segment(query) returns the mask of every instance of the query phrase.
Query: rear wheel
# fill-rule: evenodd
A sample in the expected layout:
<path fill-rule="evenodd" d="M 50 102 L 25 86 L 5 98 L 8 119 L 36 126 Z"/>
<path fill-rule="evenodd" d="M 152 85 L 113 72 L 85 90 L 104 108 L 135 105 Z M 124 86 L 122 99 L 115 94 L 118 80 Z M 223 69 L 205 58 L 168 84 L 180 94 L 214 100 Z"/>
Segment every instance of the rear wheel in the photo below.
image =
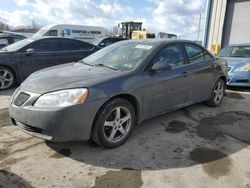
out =
<path fill-rule="evenodd" d="M 126 100 L 120 98 L 116 98 L 106 104 L 100 111 L 97 116 L 92 132 L 92 139 L 98 144 L 104 147 L 111 148 L 116 147 L 122 144 L 127 140 L 131 133 L 135 123 L 135 111 L 131 103 Z"/>
<path fill-rule="evenodd" d="M 0 66 L 0 90 L 5 90 L 11 88 L 15 83 L 15 76 L 12 70 L 6 67 L 2 66 Z"/>
<path fill-rule="evenodd" d="M 206 100 L 206 103 L 208 106 L 215 107 L 220 105 L 223 99 L 225 91 L 225 82 L 221 79 L 219 79 L 216 83 L 214 87 L 212 92 L 211 97 L 207 102 Z"/>

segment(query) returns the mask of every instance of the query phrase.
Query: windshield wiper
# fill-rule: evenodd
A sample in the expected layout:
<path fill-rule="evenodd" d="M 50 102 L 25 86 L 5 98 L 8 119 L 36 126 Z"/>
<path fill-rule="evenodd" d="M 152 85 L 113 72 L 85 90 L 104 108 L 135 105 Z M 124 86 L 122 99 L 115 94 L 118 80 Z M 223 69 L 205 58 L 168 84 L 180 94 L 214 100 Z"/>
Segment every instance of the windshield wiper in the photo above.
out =
<path fill-rule="evenodd" d="M 95 65 L 87 63 L 85 61 L 81 60 L 82 61 L 78 61 L 86 65 L 92 66 L 93 67 Z"/>
<path fill-rule="evenodd" d="M 101 66 L 109 68 L 113 70 L 120 70 L 116 68 L 111 66 L 99 63 L 100 64 L 95 64 L 95 66 Z"/>

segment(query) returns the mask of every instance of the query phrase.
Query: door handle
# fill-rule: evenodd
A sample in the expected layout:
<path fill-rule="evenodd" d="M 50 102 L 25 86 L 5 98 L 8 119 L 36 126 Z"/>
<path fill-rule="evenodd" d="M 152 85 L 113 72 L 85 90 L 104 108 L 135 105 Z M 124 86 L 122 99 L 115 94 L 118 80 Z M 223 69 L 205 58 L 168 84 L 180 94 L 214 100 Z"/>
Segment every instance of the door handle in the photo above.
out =
<path fill-rule="evenodd" d="M 190 72 L 183 72 L 182 75 L 184 77 L 186 77 L 190 75 Z"/>
<path fill-rule="evenodd" d="M 212 64 L 211 66 L 212 68 L 216 67 L 216 64 Z"/>

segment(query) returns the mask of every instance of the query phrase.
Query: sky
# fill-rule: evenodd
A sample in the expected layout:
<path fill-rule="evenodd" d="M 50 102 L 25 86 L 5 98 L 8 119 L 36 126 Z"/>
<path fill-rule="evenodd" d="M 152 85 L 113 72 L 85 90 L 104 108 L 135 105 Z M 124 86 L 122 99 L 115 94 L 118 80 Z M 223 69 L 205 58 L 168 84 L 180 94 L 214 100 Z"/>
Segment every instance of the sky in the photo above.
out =
<path fill-rule="evenodd" d="M 120 22 L 129 21 L 138 21 L 143 22 L 143 26 L 147 31 L 156 33 L 160 32 L 175 33 L 181 38 L 193 40 L 197 39 L 200 14 L 201 16 L 202 14 L 201 33 L 203 33 L 206 4 L 206 0 L 0 0 L 0 21 L 15 27 L 32 24 L 32 20 L 41 27 L 50 24 L 72 24 L 98 26 L 102 26 L 110 30 Z M 200 40 L 202 36 L 200 33 Z"/>

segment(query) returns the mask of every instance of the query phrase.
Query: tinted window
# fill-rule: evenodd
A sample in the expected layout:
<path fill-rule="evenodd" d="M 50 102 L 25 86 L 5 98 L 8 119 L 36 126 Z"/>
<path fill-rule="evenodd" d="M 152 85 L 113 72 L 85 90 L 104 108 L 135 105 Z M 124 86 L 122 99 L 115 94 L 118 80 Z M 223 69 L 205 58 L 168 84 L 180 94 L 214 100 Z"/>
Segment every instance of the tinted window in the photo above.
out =
<path fill-rule="evenodd" d="M 204 51 L 201 48 L 195 45 L 190 44 L 186 44 L 185 47 L 188 57 L 190 63 L 194 63 L 199 62 L 204 60 L 204 56 L 202 51 Z"/>
<path fill-rule="evenodd" d="M 206 60 L 212 59 L 213 58 L 207 51 L 203 50 L 203 53 Z"/>
<path fill-rule="evenodd" d="M 166 47 L 162 50 L 161 50 L 159 54 L 154 58 L 153 63 L 159 63 L 157 62 L 166 63 L 168 64 L 172 67 L 176 67 L 184 65 L 185 63 L 182 49 L 180 45 L 172 45 L 167 47 Z"/>
<path fill-rule="evenodd" d="M 60 43 L 62 51 L 70 51 L 74 50 L 72 51 L 79 50 L 89 50 L 93 49 L 93 46 L 91 44 L 80 41 L 65 39 L 61 39 Z"/>
<path fill-rule="evenodd" d="M 44 36 L 57 36 L 57 30 L 51 30 L 47 32 Z"/>
<path fill-rule="evenodd" d="M 107 46 L 113 43 L 112 39 L 104 39 L 102 43 L 106 44 L 104 45 Z"/>
<path fill-rule="evenodd" d="M 30 47 L 27 48 L 32 48 L 37 52 L 45 52 L 52 51 L 56 51 L 60 50 L 58 48 L 58 40 L 56 39 L 51 39 L 47 40 L 40 40 L 28 46 Z"/>

